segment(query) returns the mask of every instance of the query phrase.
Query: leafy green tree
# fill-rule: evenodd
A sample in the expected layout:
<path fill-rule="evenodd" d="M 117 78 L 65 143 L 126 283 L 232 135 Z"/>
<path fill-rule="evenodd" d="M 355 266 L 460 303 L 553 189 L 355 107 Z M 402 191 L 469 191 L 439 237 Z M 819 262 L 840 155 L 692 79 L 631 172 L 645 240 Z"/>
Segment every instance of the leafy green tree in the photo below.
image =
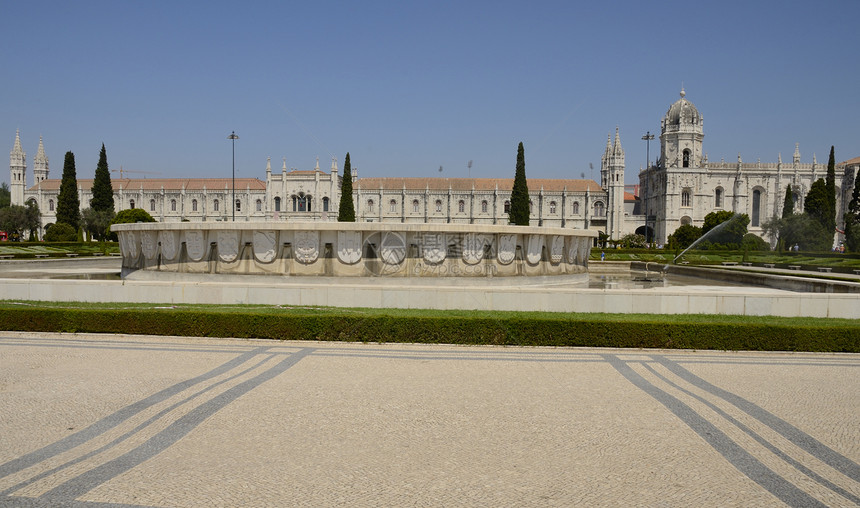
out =
<path fill-rule="evenodd" d="M 702 234 L 706 235 L 711 231 L 725 222 L 729 222 L 719 230 L 706 239 L 711 244 L 717 245 L 726 248 L 740 248 L 743 238 L 747 233 L 747 227 L 750 222 L 750 217 L 746 214 L 736 214 L 730 211 L 720 211 L 707 214 L 704 219 L 702 230 Z"/>
<path fill-rule="evenodd" d="M 688 224 L 684 224 L 675 230 L 667 239 L 667 244 L 670 249 L 677 249 L 675 248 L 685 249 L 691 245 L 702 236 L 702 228 Z"/>
<path fill-rule="evenodd" d="M 77 186 L 74 154 L 69 150 L 65 156 L 63 172 L 58 199 L 56 214 L 56 219 L 58 223 L 64 223 L 69 225 L 76 231 L 80 225 L 80 204 Z"/>
<path fill-rule="evenodd" d="M 518 147 L 516 169 L 511 198 L 511 206 L 509 216 L 510 223 L 517 225 L 523 225 L 528 226 L 530 219 L 529 194 L 525 172 L 524 151 L 523 143 L 521 141 Z"/>
<path fill-rule="evenodd" d="M 119 224 L 145 222 L 156 222 L 156 220 L 146 211 L 140 208 L 135 208 L 133 209 L 125 209 L 118 212 L 110 223 L 110 225 Z M 108 231 L 107 235 L 110 240 L 115 241 L 117 238 L 115 233 Z"/>
<path fill-rule="evenodd" d="M 342 179 L 340 200 L 338 212 L 338 222 L 355 222 L 355 211 L 353 197 L 352 180 L 350 156 L 349 152 L 346 153 L 344 164 L 344 170 Z"/>
<path fill-rule="evenodd" d="M 77 240 L 77 232 L 70 225 L 63 223 L 56 223 L 47 229 L 45 236 L 45 242 L 73 242 Z"/>
<path fill-rule="evenodd" d="M 40 215 L 38 207 L 34 202 L 30 201 L 26 206 L 18 205 L 11 205 L 4 208 L 0 209 L 0 230 L 4 231 L 8 234 L 10 238 L 19 239 L 24 239 L 24 237 L 33 237 L 36 230 L 38 230 L 40 222 Z"/>
<path fill-rule="evenodd" d="M 647 246 L 647 242 L 645 236 L 640 234 L 631 233 L 622 237 L 619 242 L 623 248 L 644 248 Z"/>
<path fill-rule="evenodd" d="M 815 220 L 822 230 L 822 234 L 827 233 L 832 237 L 833 231 L 833 227 L 832 223 L 833 219 L 830 215 L 831 207 L 827 189 L 827 185 L 824 179 L 819 179 L 813 183 L 805 199 L 804 206 L 804 213 Z"/>
<path fill-rule="evenodd" d="M 794 213 L 794 198 L 792 190 L 790 183 L 786 188 L 786 192 L 783 206 L 782 215 L 783 218 L 790 216 Z"/>
<path fill-rule="evenodd" d="M 90 207 L 97 212 L 106 211 L 114 212 L 114 199 L 109 169 L 106 156 L 106 152 L 104 144 L 102 145 L 92 187 L 92 198 L 90 201 Z"/>
<path fill-rule="evenodd" d="M 827 233 L 816 219 L 808 214 L 805 213 L 801 214 L 794 214 L 782 220 L 779 230 L 779 235 L 787 249 L 791 249 L 795 244 L 798 245 L 800 250 L 811 251 L 824 251 L 829 250 L 832 244 L 832 235 Z"/>
<path fill-rule="evenodd" d="M 93 208 L 87 208 L 81 211 L 82 224 L 83 230 L 92 238 L 98 241 L 104 241 L 108 235 L 108 229 L 112 222 L 115 216 L 113 209 L 100 211 Z"/>
<path fill-rule="evenodd" d="M 852 198 L 849 202 L 847 211 L 844 216 L 845 228 L 845 247 L 851 252 L 860 252 L 860 170 L 858 170 L 856 176 L 852 194 Z"/>
<path fill-rule="evenodd" d="M 3 181 L 0 185 L 0 209 L 5 208 L 11 205 L 11 193 L 7 183 Z"/>

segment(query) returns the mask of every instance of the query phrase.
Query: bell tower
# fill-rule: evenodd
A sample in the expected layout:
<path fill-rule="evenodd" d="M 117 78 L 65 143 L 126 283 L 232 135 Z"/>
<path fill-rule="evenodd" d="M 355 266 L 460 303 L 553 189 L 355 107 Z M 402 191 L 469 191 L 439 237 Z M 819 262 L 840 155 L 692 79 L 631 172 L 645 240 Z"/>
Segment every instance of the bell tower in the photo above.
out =
<path fill-rule="evenodd" d="M 34 166 L 33 170 L 34 178 L 34 185 L 38 185 L 42 181 L 47 179 L 49 171 L 48 159 L 45 152 L 41 135 L 37 152 L 37 153 L 34 159 Z"/>
<path fill-rule="evenodd" d="M 664 118 L 661 122 L 661 133 L 660 137 L 661 153 L 658 165 L 663 169 L 686 168 L 698 168 L 702 167 L 703 155 L 702 145 L 703 139 L 703 119 L 695 106 L 685 98 L 686 94 L 683 88 L 680 93 L 680 99 L 671 105 Z"/>
<path fill-rule="evenodd" d="M 607 193 L 607 233 L 611 239 L 620 239 L 623 235 L 624 207 L 624 181 L 625 157 L 620 138 L 619 130 L 616 126 L 614 144 L 607 138 L 607 145 L 601 161 L 601 174 L 602 186 Z"/>

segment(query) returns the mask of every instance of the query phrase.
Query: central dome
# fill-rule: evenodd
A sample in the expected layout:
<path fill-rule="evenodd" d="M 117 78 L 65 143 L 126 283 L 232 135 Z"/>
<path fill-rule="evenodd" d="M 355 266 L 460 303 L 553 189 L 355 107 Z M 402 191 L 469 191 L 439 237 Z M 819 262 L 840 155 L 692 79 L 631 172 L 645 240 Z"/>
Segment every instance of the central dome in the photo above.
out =
<path fill-rule="evenodd" d="M 695 125 L 700 124 L 702 119 L 700 113 L 692 103 L 685 99 L 685 91 L 682 89 L 679 100 L 672 104 L 666 114 L 665 120 L 667 125 L 693 124 Z"/>

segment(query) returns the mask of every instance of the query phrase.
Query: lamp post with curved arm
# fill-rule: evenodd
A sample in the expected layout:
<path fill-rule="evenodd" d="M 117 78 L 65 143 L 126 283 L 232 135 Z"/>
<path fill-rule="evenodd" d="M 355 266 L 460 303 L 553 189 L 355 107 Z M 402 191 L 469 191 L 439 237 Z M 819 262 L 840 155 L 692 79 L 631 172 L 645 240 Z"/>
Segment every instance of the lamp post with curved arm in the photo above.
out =
<path fill-rule="evenodd" d="M 233 130 L 227 139 L 230 139 L 232 143 L 232 208 L 232 221 L 235 221 L 235 212 L 236 208 L 235 195 L 235 140 L 240 139 Z"/>

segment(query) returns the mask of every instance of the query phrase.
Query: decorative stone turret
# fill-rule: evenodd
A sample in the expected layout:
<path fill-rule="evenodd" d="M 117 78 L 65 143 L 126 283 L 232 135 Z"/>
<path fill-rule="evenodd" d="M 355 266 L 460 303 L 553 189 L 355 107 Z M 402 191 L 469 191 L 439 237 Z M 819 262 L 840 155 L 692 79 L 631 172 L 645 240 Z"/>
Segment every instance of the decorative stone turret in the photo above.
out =
<path fill-rule="evenodd" d="M 20 140 L 19 131 L 16 131 L 16 136 L 13 148 L 10 154 L 10 182 L 11 204 L 16 205 L 24 205 L 24 190 L 26 186 L 26 153 L 23 151 Z"/>
<path fill-rule="evenodd" d="M 37 153 L 34 159 L 34 166 L 33 170 L 34 176 L 34 185 L 37 185 L 48 178 L 49 172 L 49 168 L 48 159 L 45 152 L 41 135 L 37 152 Z"/>
<path fill-rule="evenodd" d="M 601 161 L 601 177 L 604 189 L 607 193 L 607 234 L 613 239 L 620 239 L 623 235 L 624 207 L 624 181 L 625 159 L 624 151 L 621 144 L 619 130 L 616 126 L 615 141 L 610 144 L 608 136 L 607 145 Z"/>

